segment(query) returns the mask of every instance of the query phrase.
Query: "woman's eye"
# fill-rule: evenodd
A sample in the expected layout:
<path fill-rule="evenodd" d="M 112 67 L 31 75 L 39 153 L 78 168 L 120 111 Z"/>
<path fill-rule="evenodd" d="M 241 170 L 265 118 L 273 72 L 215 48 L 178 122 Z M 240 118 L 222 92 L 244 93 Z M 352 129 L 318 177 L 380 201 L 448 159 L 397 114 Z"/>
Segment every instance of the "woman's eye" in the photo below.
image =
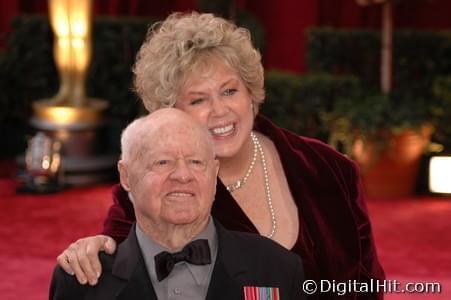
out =
<path fill-rule="evenodd" d="M 191 100 L 190 105 L 197 105 L 203 102 L 204 101 L 206 100 L 203 98 L 199 98 Z"/>
<path fill-rule="evenodd" d="M 228 88 L 230 89 L 226 89 L 223 93 L 223 95 L 228 96 L 234 95 L 237 91 L 237 89 L 233 88 Z"/>

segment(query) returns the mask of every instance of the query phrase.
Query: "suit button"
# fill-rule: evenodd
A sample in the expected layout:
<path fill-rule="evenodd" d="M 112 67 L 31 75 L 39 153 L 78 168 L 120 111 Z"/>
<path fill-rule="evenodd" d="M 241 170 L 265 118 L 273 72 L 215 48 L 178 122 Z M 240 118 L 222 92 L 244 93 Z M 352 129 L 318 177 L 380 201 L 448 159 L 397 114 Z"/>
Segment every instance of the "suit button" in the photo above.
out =
<path fill-rule="evenodd" d="M 181 289 L 179 288 L 175 288 L 174 290 L 174 294 L 178 295 L 181 294 Z"/>

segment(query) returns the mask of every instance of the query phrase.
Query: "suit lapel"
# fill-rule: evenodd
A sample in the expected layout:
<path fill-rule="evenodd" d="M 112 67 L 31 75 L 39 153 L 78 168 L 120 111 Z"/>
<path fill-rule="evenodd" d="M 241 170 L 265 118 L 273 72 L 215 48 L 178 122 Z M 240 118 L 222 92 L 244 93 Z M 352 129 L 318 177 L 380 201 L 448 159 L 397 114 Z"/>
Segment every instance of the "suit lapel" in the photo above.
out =
<path fill-rule="evenodd" d="M 213 272 L 212 276 L 208 290 L 206 300 L 232 299 L 241 299 L 242 295 L 244 294 L 240 291 L 241 287 L 238 282 L 238 281 L 231 277 L 225 267 L 224 262 L 217 259 Z"/>
<path fill-rule="evenodd" d="M 133 299 L 157 299 L 156 295 L 150 280 L 142 254 L 138 244 L 135 232 L 135 225 L 133 225 L 127 238 L 124 242 L 120 244 L 117 252 L 112 271 L 113 276 L 122 279 L 123 285 L 118 292 L 116 299 L 120 300 Z"/>
<path fill-rule="evenodd" d="M 218 252 L 210 283 L 207 294 L 206 300 L 233 299 L 243 299 L 243 286 L 241 283 L 241 277 L 247 273 L 247 269 L 244 262 L 241 261 L 241 255 L 235 246 L 235 242 L 233 238 L 219 223 L 215 221 L 218 237 Z"/>
<path fill-rule="evenodd" d="M 141 299 L 148 299 L 153 300 L 153 299 L 157 300 L 156 295 L 149 278 L 147 274 L 147 270 L 145 268 L 144 260 L 141 265 L 142 267 L 137 267 L 135 271 L 118 295 L 116 299 L 118 300 Z"/>

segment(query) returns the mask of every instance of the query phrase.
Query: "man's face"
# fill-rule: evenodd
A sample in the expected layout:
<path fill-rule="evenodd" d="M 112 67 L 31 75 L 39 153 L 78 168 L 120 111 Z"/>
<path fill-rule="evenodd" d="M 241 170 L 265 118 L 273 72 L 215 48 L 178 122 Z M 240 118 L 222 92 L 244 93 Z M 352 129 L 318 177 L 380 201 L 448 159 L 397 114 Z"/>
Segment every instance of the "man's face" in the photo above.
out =
<path fill-rule="evenodd" d="M 186 126 L 167 126 L 160 129 L 148 139 L 144 141 L 140 141 L 144 146 L 142 150 L 128 166 L 128 181 L 130 190 L 133 196 L 137 220 L 147 222 L 150 226 L 182 225 L 200 223 L 208 219 L 213 201 L 216 187 L 216 179 L 218 168 L 218 161 L 214 159 L 212 149 L 200 131 Z"/>

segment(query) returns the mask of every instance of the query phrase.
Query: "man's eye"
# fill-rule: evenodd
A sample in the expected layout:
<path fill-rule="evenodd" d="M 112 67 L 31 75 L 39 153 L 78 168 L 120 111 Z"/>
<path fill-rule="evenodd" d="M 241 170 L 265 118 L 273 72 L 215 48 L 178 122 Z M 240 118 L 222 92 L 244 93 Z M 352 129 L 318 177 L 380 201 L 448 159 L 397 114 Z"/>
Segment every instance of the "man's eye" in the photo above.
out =
<path fill-rule="evenodd" d="M 234 88 L 231 88 L 224 90 L 223 95 L 226 96 L 231 96 L 235 94 L 238 90 Z"/>
<path fill-rule="evenodd" d="M 205 165 L 205 162 L 201 160 L 197 159 L 191 159 L 189 162 L 192 167 L 192 168 L 199 169 L 203 169 Z"/>
<path fill-rule="evenodd" d="M 155 162 L 155 165 L 159 167 L 167 166 L 171 164 L 170 160 L 159 160 Z"/>

